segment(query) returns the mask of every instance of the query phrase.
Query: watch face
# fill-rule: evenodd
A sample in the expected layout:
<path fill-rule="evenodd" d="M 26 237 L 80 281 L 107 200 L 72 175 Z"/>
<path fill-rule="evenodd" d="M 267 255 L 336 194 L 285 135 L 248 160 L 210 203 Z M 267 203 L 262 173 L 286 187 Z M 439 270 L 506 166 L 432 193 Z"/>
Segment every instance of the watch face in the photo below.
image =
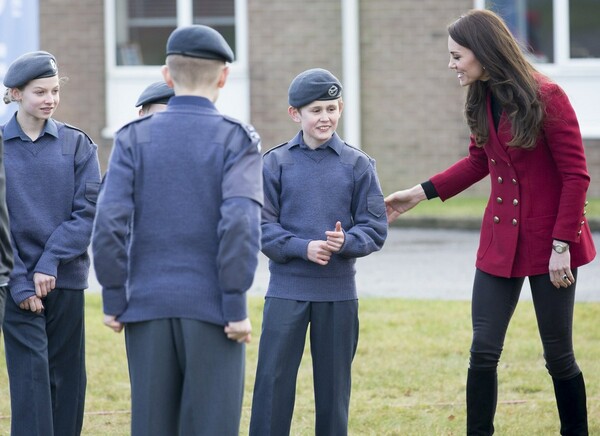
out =
<path fill-rule="evenodd" d="M 567 250 L 567 246 L 565 245 L 559 244 L 555 244 L 554 243 L 553 248 L 556 252 L 560 254 L 565 252 Z"/>

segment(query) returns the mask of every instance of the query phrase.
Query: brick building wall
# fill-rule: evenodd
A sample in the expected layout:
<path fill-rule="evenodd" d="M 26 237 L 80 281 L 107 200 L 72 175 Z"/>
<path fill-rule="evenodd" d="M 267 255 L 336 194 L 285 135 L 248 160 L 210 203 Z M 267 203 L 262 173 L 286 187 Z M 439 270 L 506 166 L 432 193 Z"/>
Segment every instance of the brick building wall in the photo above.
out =
<path fill-rule="evenodd" d="M 444 169 L 467 153 L 469 134 L 463 115 L 465 89 L 460 87 L 455 74 L 448 69 L 447 25 L 473 6 L 473 0 L 423 0 L 418 2 L 405 0 L 360 0 L 361 111 L 362 149 L 376 159 L 379 176 L 385 193 L 411 186 L 425 180 L 434 173 Z M 276 1 L 248 0 L 251 96 L 251 120 L 261 135 L 266 150 L 292 137 L 299 127 L 287 117 L 287 89 L 292 78 L 303 69 L 319 66 L 331 70 L 344 83 L 342 68 L 342 32 L 340 0 Z M 586 141 L 588 165 L 593 180 L 600 180 L 600 141 Z M 468 190 L 468 195 L 487 195 L 489 182 L 487 178 Z M 600 197 L 600 183 L 591 183 L 589 197 Z M 343 123 L 337 131 L 343 136 Z"/>
<path fill-rule="evenodd" d="M 584 140 L 585 151 L 586 155 L 588 171 L 591 178 L 591 183 L 588 190 L 588 198 L 600 198 L 600 138 L 595 140 Z"/>
<path fill-rule="evenodd" d="M 455 74 L 447 68 L 449 57 L 447 49 L 447 25 L 473 6 L 472 0 L 454 0 L 441 2 L 436 0 L 408 1 L 386 0 L 368 0 L 361 3 L 362 115 L 363 149 L 376 159 L 378 172 L 384 192 L 410 187 L 417 183 L 427 180 L 429 176 L 453 163 L 467 152 L 468 132 L 463 116 L 464 91 L 459 85 Z"/>
<path fill-rule="evenodd" d="M 290 82 L 298 73 L 309 68 L 319 67 L 328 69 L 343 82 L 342 65 L 341 5 L 339 0 L 279 0 L 272 2 L 261 0 L 248 0 L 248 14 L 251 121 L 261 136 L 264 151 L 292 138 L 300 127 L 290 119 L 287 113 L 287 92 Z M 338 132 L 342 132 L 343 126 L 341 122 Z"/>
<path fill-rule="evenodd" d="M 103 1 L 93 0 L 39 0 L 40 20 L 40 49 L 51 52 L 57 59 L 60 76 L 70 79 L 61 87 L 61 102 L 54 117 L 58 120 L 71 124 L 85 131 L 99 146 L 100 159 L 104 168 L 110 149 L 110 142 L 102 138 L 101 132 L 105 125 L 105 52 L 104 41 L 104 10 Z"/>
<path fill-rule="evenodd" d="M 467 152 L 468 134 L 462 117 L 463 94 L 454 75 L 447 70 L 448 57 L 446 25 L 472 6 L 472 0 L 426 0 L 418 2 L 402 0 L 362 0 L 360 4 L 361 100 L 362 149 L 377 160 L 378 172 L 385 192 L 412 185 L 426 179 L 433 171 L 443 168 Z M 287 117 L 287 89 L 292 78 L 305 68 L 322 67 L 331 70 L 344 83 L 342 68 L 342 39 L 341 7 L 339 0 L 312 0 L 301 2 L 286 0 L 266 3 L 261 0 L 248 0 L 252 122 L 262 136 L 264 151 L 290 138 L 299 128 Z M 337 131 L 343 136 L 343 123 Z"/>
<path fill-rule="evenodd" d="M 468 131 L 463 116 L 464 89 L 459 86 L 455 75 L 447 69 L 448 59 L 446 25 L 473 6 L 472 0 L 422 0 L 418 2 L 406 0 L 360 0 L 361 108 L 362 148 L 377 160 L 378 171 L 384 192 L 411 186 L 426 179 L 435 172 L 445 168 L 467 153 Z M 279 0 L 275 2 L 248 0 L 249 64 L 251 88 L 251 121 L 262 136 L 264 151 L 290 138 L 299 128 L 287 115 L 287 91 L 290 81 L 302 70 L 314 67 L 328 68 L 344 82 L 342 67 L 342 14 L 340 0 Z M 56 54 L 61 75 L 70 77 L 61 94 L 61 103 L 55 117 L 83 129 L 99 144 L 100 160 L 105 169 L 112 141 L 102 138 L 101 132 L 105 125 L 105 62 L 103 1 L 91 0 L 40 0 L 40 48 Z M 585 144 L 592 184 L 589 191 L 589 197 L 600 197 L 600 140 L 586 140 Z M 473 195 L 486 195 L 488 181 L 484 180 L 468 192 Z M 338 132 L 343 133 L 343 116 Z"/>

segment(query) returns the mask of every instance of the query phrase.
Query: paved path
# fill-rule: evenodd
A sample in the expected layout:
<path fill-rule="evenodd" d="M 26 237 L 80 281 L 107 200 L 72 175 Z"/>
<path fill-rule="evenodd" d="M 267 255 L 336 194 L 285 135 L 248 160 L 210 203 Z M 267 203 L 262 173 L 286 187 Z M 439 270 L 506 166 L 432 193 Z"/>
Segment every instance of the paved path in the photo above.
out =
<path fill-rule="evenodd" d="M 476 253 L 479 235 L 478 231 L 467 230 L 420 229 L 414 228 L 391 228 L 384 249 L 357 261 L 357 283 L 360 297 L 392 297 L 434 299 L 465 300 L 470 299 Z M 577 301 L 600 301 L 600 260 L 596 259 L 591 264 L 580 268 L 577 287 Z M 268 282 L 268 272 L 267 259 L 261 254 L 258 270 L 250 294 L 264 296 Z M 100 288 L 92 271 L 90 278 L 90 291 L 98 292 Z M 521 296 L 524 299 L 531 299 L 527 280 Z M 600 250 L 600 233 L 593 233 L 596 245 Z"/>

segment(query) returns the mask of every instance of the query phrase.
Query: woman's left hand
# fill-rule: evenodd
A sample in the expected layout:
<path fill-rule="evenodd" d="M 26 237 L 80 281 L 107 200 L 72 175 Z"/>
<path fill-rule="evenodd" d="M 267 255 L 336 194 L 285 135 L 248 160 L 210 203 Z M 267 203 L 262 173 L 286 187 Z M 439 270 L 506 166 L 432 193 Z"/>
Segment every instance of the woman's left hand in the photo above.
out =
<path fill-rule="evenodd" d="M 570 268 L 570 253 L 568 249 L 564 252 L 559 254 L 552 249 L 552 251 L 549 263 L 549 273 L 551 281 L 556 288 L 560 288 L 561 287 L 566 288 L 575 283 L 575 279 Z"/>

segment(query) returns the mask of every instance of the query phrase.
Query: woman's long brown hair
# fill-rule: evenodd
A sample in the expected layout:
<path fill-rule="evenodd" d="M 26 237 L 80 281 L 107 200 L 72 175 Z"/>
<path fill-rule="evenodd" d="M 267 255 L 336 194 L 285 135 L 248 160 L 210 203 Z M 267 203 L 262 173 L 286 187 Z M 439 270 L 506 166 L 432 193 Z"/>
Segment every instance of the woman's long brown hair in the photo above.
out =
<path fill-rule="evenodd" d="M 483 147 L 488 140 L 489 134 L 486 99 L 488 87 L 509 117 L 512 127 L 512 139 L 507 145 L 529 149 L 534 147 L 543 124 L 544 112 L 538 93 L 538 84 L 534 75 L 536 70 L 525 57 L 523 52 L 502 19 L 493 12 L 486 10 L 472 10 L 448 26 L 448 33 L 455 42 L 472 51 L 490 77 L 487 81 L 477 81 L 469 86 L 465 106 L 465 113 L 468 124 L 478 146 Z"/>

